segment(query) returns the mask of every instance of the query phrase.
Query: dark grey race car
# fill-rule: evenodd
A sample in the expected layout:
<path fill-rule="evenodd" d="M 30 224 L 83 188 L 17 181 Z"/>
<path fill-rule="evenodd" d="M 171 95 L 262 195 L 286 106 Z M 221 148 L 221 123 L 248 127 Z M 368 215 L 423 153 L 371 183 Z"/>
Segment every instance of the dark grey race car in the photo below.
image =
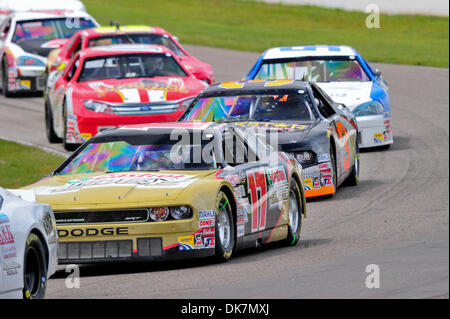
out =
<path fill-rule="evenodd" d="M 354 115 L 345 105 L 336 103 L 315 84 L 297 80 L 254 80 L 251 81 L 225 82 L 211 86 L 199 94 L 180 119 L 180 121 L 225 122 L 233 122 L 238 125 L 251 129 L 250 131 L 266 139 L 272 146 L 290 154 L 295 157 L 304 168 L 304 184 L 306 197 L 312 197 L 335 194 L 337 188 L 344 183 L 351 185 L 357 185 L 359 177 L 359 152 L 357 140 L 358 130 Z"/>

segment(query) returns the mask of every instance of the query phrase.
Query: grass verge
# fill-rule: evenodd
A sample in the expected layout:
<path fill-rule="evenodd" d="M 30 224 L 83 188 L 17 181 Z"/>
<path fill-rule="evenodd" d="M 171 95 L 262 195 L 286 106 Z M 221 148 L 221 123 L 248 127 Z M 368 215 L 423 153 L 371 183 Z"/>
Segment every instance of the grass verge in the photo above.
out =
<path fill-rule="evenodd" d="M 161 26 L 173 34 L 179 36 L 181 42 L 185 43 L 257 52 L 262 52 L 269 47 L 314 44 L 345 44 L 355 47 L 368 61 L 444 67 L 449 67 L 449 18 L 414 15 L 380 15 L 380 29 L 368 29 L 365 24 L 368 14 L 360 12 L 321 8 L 312 6 L 294 6 L 237 0 L 222 1 L 218 0 L 153 0 L 149 1 L 135 0 L 84 0 L 88 11 L 102 24 L 109 24 L 110 20 L 118 21 L 122 24 L 143 24 Z"/>
<path fill-rule="evenodd" d="M 0 140 L 0 186 L 4 188 L 19 188 L 34 183 L 50 173 L 60 165 L 65 159 L 63 156 L 52 154 L 36 148 L 22 145 L 14 142 Z"/>

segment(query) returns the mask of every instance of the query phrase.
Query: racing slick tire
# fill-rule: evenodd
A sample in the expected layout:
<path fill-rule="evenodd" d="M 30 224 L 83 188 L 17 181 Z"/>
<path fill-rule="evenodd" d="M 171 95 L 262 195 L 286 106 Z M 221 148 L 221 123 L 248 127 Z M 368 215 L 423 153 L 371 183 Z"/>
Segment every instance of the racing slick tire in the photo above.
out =
<path fill-rule="evenodd" d="M 333 198 L 335 195 L 337 191 L 337 168 L 335 152 L 335 148 L 331 145 L 330 144 L 330 148 L 329 153 L 330 151 L 330 157 L 332 168 L 333 179 L 334 191 L 333 193 L 326 196 L 326 197 L 331 198 Z"/>
<path fill-rule="evenodd" d="M 38 236 L 34 233 L 30 233 L 27 239 L 26 244 L 24 258 L 24 278 L 23 299 L 43 299 L 46 291 L 47 277 L 47 266 L 44 247 Z"/>
<path fill-rule="evenodd" d="M 215 222 L 215 258 L 217 262 L 224 262 L 230 259 L 232 255 L 235 244 L 235 225 L 231 206 L 228 198 L 226 194 L 222 191 L 220 191 L 217 197 L 216 211 Z"/>
<path fill-rule="evenodd" d="M 68 143 L 67 140 L 67 108 L 65 103 L 64 101 L 63 112 L 63 123 L 64 127 L 63 134 L 63 146 L 66 151 L 72 152 L 76 150 L 80 145 L 78 144 Z"/>
<path fill-rule="evenodd" d="M 8 77 L 8 68 L 9 70 L 8 64 L 5 58 L 4 58 L 2 62 L 2 92 L 5 97 L 11 97 L 12 95 L 9 90 L 8 87 L 9 78 Z"/>
<path fill-rule="evenodd" d="M 295 179 L 291 179 L 289 194 L 289 216 L 288 235 L 283 244 L 286 246 L 295 246 L 298 242 L 300 238 L 303 220 L 303 209 L 298 184 Z"/>
<path fill-rule="evenodd" d="M 360 163 L 359 158 L 360 156 L 359 151 L 359 147 L 357 143 L 355 143 L 355 158 L 354 165 L 353 165 L 351 173 L 346 180 L 345 183 L 346 186 L 355 186 L 358 184 L 359 180 Z"/>
<path fill-rule="evenodd" d="M 50 143 L 61 143 L 62 139 L 57 136 L 54 130 L 53 123 L 53 115 L 52 115 L 50 107 L 48 105 L 47 98 L 45 101 L 45 116 L 46 134 L 47 138 Z"/>

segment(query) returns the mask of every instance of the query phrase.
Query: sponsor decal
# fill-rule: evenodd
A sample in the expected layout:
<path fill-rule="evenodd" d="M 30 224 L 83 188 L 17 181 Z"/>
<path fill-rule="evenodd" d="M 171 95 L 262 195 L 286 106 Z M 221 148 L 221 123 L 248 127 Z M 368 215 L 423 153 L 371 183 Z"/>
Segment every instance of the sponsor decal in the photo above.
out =
<path fill-rule="evenodd" d="M 215 217 L 215 210 L 213 209 L 211 210 L 199 211 L 199 218 L 200 220 L 205 219 L 214 219 Z"/>
<path fill-rule="evenodd" d="M 16 243 L 15 242 L 14 237 L 11 231 L 11 225 L 9 224 L 2 224 L 4 225 L 0 225 L 0 246 L 12 244 Z"/>
<path fill-rule="evenodd" d="M 238 225 L 237 228 L 237 237 L 241 237 L 244 236 L 245 232 L 245 226 L 243 225 Z"/>
<path fill-rule="evenodd" d="M 202 229 L 198 232 L 195 235 L 195 249 L 211 248 L 215 247 L 215 227 L 208 227 Z"/>
<path fill-rule="evenodd" d="M 199 228 L 214 227 L 215 225 L 215 219 L 209 219 L 205 220 L 199 220 Z"/>
<path fill-rule="evenodd" d="M 0 213 L 0 224 L 6 223 L 9 222 L 9 218 L 6 214 Z"/>
<path fill-rule="evenodd" d="M 374 133 L 373 136 L 373 140 L 375 144 L 379 144 L 384 142 L 384 138 L 383 133 Z"/>
<path fill-rule="evenodd" d="M 69 237 L 80 237 L 87 236 L 85 237 L 102 236 L 127 235 L 129 234 L 129 227 L 108 227 L 104 228 L 85 228 L 87 229 L 77 228 L 68 230 L 66 229 L 58 229 L 58 235 L 60 238 Z"/>
<path fill-rule="evenodd" d="M 4 271 L 5 271 L 8 276 L 14 275 L 18 274 L 18 269 L 21 268 L 20 264 L 19 264 L 16 262 L 10 262 L 8 263 L 2 264 L 0 268 Z"/>
<path fill-rule="evenodd" d="M 192 235 L 188 236 L 178 237 L 178 244 L 179 250 L 190 250 L 194 249 L 194 237 L 195 236 Z"/>
<path fill-rule="evenodd" d="M 308 128 L 308 126 L 296 124 L 279 123 L 261 122 L 235 122 L 237 123 L 232 123 L 237 126 L 249 127 L 260 128 L 277 129 L 280 131 L 293 131 L 304 130 Z"/>
<path fill-rule="evenodd" d="M 321 188 L 321 183 L 319 177 L 314 177 L 313 182 L 313 187 L 316 189 Z"/>
<path fill-rule="evenodd" d="M 69 181 L 66 185 L 50 190 L 51 193 L 75 191 L 85 187 L 106 186 L 135 185 L 145 187 L 157 186 L 158 185 L 177 186 L 184 187 L 194 181 L 192 177 L 187 175 L 173 174 L 163 174 L 145 173 L 141 174 L 137 173 L 112 173 L 112 174 L 83 178 Z"/>
<path fill-rule="evenodd" d="M 304 190 L 312 190 L 313 188 L 313 179 L 311 178 L 307 178 L 309 179 L 304 179 Z"/>
<path fill-rule="evenodd" d="M 330 161 L 330 157 L 328 153 L 324 153 L 326 154 L 318 154 L 317 157 L 318 162 L 325 162 Z"/>

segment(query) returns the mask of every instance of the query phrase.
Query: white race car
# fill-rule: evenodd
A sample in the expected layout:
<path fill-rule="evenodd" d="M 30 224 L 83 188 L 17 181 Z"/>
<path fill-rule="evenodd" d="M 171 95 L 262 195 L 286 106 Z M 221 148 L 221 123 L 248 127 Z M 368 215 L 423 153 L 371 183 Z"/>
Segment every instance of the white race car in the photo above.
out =
<path fill-rule="evenodd" d="M 43 298 L 45 295 L 47 280 L 56 271 L 57 263 L 57 251 L 58 239 L 55 218 L 50 206 L 35 202 L 34 193 L 27 191 L 10 191 L 0 188 L 0 299 L 9 298 Z"/>
<path fill-rule="evenodd" d="M 69 38 L 78 31 L 85 29 L 100 26 L 93 17 L 82 11 L 65 11 L 63 12 L 44 13 L 40 12 L 22 12 L 9 15 L 0 26 L 0 74 L 1 88 L 5 96 L 9 96 L 13 93 L 26 92 L 38 92 L 44 90 L 45 80 L 45 69 L 49 52 L 53 49 L 58 48 Z"/>
<path fill-rule="evenodd" d="M 393 137 L 391 125 L 391 109 L 387 84 L 381 75 L 381 70 L 373 69 L 365 59 L 353 48 L 347 46 L 321 45 L 282 47 L 269 49 L 261 55 L 257 62 L 246 76 L 246 80 L 259 79 L 279 79 L 292 78 L 315 82 L 337 103 L 345 104 L 356 116 L 359 133 L 359 148 L 381 147 L 388 148 L 393 142 Z"/>
<path fill-rule="evenodd" d="M 28 0 L 0 0 L 0 23 L 10 14 L 15 12 L 34 11 L 38 11 L 42 12 L 47 11 L 70 10 L 75 11 L 86 11 L 84 4 L 78 0 Z"/>

